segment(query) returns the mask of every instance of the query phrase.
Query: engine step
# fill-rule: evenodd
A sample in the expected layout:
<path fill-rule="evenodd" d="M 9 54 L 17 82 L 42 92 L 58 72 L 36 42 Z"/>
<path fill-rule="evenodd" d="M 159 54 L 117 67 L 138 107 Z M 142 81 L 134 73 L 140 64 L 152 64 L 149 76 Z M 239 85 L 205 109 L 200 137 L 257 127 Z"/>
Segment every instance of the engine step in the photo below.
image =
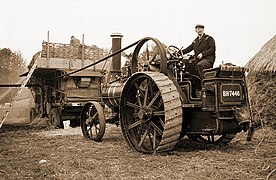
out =
<path fill-rule="evenodd" d="M 202 129 L 202 131 L 207 132 L 211 132 L 209 133 L 214 132 L 215 132 L 215 129 L 211 129 L 205 128 L 207 129 Z"/>

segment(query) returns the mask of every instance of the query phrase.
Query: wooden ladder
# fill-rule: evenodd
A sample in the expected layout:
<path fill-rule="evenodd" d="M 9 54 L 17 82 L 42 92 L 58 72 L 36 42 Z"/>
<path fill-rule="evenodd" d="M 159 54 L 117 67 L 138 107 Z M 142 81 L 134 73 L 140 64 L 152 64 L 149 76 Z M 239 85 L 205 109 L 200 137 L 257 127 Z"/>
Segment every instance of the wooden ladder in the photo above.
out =
<path fill-rule="evenodd" d="M 15 103 L 18 97 L 21 93 L 24 88 L 27 84 L 33 73 L 37 66 L 37 59 L 35 59 L 34 63 L 29 71 L 25 80 L 21 85 L 19 89 L 16 93 L 12 100 L 12 101 L 9 108 L 6 112 L 2 119 L 1 121 L 0 119 L 0 129 L 7 118 Z"/>

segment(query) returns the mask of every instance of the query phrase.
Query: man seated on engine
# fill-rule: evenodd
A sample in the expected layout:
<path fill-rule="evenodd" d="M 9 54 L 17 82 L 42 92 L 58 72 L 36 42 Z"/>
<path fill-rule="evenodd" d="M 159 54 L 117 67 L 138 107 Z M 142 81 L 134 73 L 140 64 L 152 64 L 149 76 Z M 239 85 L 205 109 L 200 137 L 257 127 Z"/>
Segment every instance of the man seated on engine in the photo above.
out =
<path fill-rule="evenodd" d="M 184 54 L 191 52 L 193 49 L 194 51 L 194 58 L 196 66 L 197 72 L 201 79 L 203 79 L 203 70 L 205 69 L 212 68 L 214 64 L 215 60 L 215 52 L 216 50 L 215 43 L 214 39 L 210 36 L 204 33 L 204 25 L 200 24 L 197 24 L 195 27 L 195 31 L 198 35 L 198 37 L 193 41 L 191 45 L 186 48 L 180 51 Z"/>

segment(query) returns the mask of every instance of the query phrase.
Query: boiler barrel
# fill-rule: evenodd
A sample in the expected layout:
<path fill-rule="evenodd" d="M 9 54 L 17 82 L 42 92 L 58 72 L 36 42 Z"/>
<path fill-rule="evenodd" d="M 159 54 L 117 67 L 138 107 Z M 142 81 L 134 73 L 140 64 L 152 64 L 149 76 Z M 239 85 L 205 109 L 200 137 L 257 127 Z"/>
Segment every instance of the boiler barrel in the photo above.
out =
<path fill-rule="evenodd" d="M 102 99 L 105 104 L 109 107 L 118 107 L 120 103 L 120 99 L 123 88 L 123 83 L 121 82 L 114 82 L 110 84 L 110 85 L 105 92 L 102 93 Z"/>

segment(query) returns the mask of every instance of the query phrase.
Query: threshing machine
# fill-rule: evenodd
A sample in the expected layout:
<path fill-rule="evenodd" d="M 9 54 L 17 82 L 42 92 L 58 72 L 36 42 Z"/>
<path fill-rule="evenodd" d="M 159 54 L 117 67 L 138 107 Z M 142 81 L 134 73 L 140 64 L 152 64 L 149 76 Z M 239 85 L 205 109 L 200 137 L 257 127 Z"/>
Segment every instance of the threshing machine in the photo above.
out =
<path fill-rule="evenodd" d="M 35 107 L 31 108 L 30 115 L 32 120 L 37 113 L 41 117 L 49 117 L 50 123 L 54 126 L 59 127 L 63 126 L 62 121 L 66 120 L 70 120 L 72 125 L 79 125 L 79 114 L 84 104 L 88 101 L 101 101 L 101 82 L 104 75 L 104 63 L 99 63 L 95 66 L 83 69 L 82 71 L 76 72 L 75 71 L 84 67 L 107 55 L 108 52 L 94 45 L 90 46 L 87 46 L 83 43 L 76 46 L 69 44 L 53 43 L 49 42 L 49 34 L 48 36 L 48 41 L 43 41 L 42 46 L 42 51 L 41 51 L 34 55 L 32 61 L 30 62 L 29 69 L 31 68 L 36 61 L 37 65 L 27 85 L 34 95 L 35 103 Z M 74 71 L 76 73 L 70 73 Z"/>

